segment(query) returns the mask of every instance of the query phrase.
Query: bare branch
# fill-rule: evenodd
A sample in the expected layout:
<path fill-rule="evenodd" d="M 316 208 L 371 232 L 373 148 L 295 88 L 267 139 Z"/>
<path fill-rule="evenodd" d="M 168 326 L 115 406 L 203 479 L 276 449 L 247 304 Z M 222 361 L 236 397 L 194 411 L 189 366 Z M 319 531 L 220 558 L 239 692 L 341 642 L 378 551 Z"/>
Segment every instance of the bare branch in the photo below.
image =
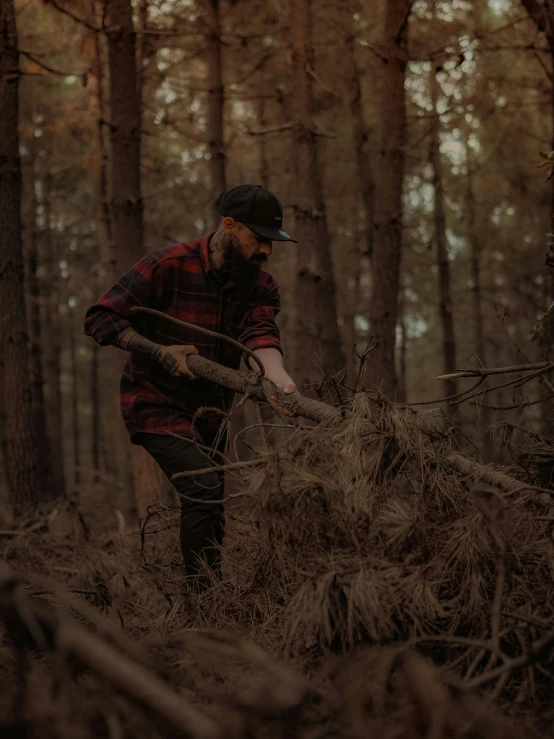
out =
<path fill-rule="evenodd" d="M 489 368 L 460 370 L 452 374 L 442 375 L 435 378 L 437 380 L 443 380 L 463 378 L 468 378 L 485 377 L 490 375 L 505 374 L 513 372 L 520 372 L 542 370 L 548 370 L 554 368 L 554 362 L 545 361 L 541 362 L 488 369 Z"/>

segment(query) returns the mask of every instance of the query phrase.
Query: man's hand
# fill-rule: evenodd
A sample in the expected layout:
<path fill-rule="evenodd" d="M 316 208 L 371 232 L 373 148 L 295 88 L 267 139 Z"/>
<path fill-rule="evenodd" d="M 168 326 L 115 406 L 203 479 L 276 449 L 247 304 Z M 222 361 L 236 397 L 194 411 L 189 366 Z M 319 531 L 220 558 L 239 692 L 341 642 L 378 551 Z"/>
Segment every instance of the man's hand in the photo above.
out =
<path fill-rule="evenodd" d="M 267 373 L 266 374 L 267 379 L 271 380 L 274 384 L 286 394 L 297 393 L 298 391 L 297 386 L 287 373 L 283 371 L 282 373 L 277 373 L 274 375 Z M 275 395 L 268 397 L 268 402 L 275 412 L 282 415 L 292 417 L 294 414 L 280 404 Z"/>
<path fill-rule="evenodd" d="M 187 357 L 192 354 L 198 354 L 198 349 L 192 345 L 175 345 L 171 346 L 160 346 L 158 355 L 154 357 L 172 376 L 184 376 L 191 380 L 198 378 L 191 372 L 187 364 Z"/>

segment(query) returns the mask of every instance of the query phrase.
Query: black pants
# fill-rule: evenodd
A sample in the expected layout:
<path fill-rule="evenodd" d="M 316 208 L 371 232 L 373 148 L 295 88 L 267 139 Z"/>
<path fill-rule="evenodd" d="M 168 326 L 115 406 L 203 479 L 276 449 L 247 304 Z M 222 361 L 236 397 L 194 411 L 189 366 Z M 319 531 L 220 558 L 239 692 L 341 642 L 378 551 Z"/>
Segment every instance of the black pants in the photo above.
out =
<path fill-rule="evenodd" d="M 225 522 L 223 503 L 218 504 L 204 502 L 224 499 L 224 479 L 222 473 L 217 470 L 209 458 L 191 442 L 173 437 L 146 433 L 139 433 L 133 436 L 133 442 L 144 447 L 156 461 L 168 478 L 179 472 L 203 469 L 213 467 L 213 471 L 197 476 L 180 478 L 172 482 L 181 500 L 180 541 L 186 576 L 197 577 L 200 558 L 204 559 L 213 570 L 219 574 L 220 564 L 220 555 L 214 544 L 222 545 Z M 212 446 L 216 434 L 211 430 L 203 435 L 204 446 Z M 226 440 L 224 437 L 218 446 L 219 452 L 224 450 Z M 216 454 L 216 461 L 222 460 Z"/>

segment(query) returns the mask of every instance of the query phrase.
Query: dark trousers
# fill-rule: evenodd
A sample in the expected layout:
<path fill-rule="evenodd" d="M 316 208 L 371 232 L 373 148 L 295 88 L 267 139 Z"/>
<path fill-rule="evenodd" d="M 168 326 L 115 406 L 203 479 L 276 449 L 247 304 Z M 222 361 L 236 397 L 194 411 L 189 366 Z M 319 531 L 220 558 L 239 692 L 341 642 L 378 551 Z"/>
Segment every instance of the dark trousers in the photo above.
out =
<path fill-rule="evenodd" d="M 168 478 L 179 472 L 197 470 L 212 467 L 212 471 L 197 476 L 180 478 L 172 482 L 181 500 L 180 541 L 186 576 L 197 577 L 199 566 L 199 558 L 204 559 L 211 568 L 219 575 L 220 555 L 214 544 L 221 545 L 223 540 L 225 521 L 223 503 L 209 503 L 204 501 L 221 501 L 224 496 L 224 474 L 218 471 L 211 461 L 193 442 L 173 437 L 146 433 L 137 433 L 133 438 L 133 442 L 144 447 L 156 461 Z M 216 433 L 211 431 L 203 435 L 203 441 L 206 446 L 212 446 Z M 226 438 L 218 445 L 219 451 L 224 451 Z M 221 458 L 216 454 L 216 461 L 220 462 Z"/>

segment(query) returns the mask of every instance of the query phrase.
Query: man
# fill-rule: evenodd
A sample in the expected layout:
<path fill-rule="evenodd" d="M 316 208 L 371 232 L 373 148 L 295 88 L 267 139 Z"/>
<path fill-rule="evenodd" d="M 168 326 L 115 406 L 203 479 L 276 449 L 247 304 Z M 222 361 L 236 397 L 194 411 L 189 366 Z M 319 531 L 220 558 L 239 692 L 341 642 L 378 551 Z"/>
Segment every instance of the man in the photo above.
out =
<path fill-rule="evenodd" d="M 218 230 L 191 243 L 171 245 L 146 255 L 87 311 L 84 331 L 102 345 L 115 345 L 130 352 L 122 377 L 120 401 L 123 418 L 133 443 L 141 445 L 150 453 L 168 477 L 180 471 L 209 468 L 213 463 L 192 440 L 192 433 L 205 446 L 223 449 L 225 440 L 217 444 L 223 414 L 200 415 L 192 424 L 197 409 L 210 408 L 225 412 L 231 408 L 234 392 L 201 378 L 195 378 L 187 366 L 187 355 L 196 353 L 228 367 L 239 368 L 241 352 L 228 343 L 174 324 L 162 318 L 130 312 L 136 306 L 154 308 L 183 321 L 230 336 L 254 352 L 263 363 L 266 376 L 286 392 L 296 392 L 296 386 L 284 368 L 279 332 L 274 320 L 280 309 L 279 286 L 261 267 L 271 254 L 273 241 L 295 241 L 282 228 L 283 210 L 278 198 L 260 186 L 242 185 L 231 190 L 222 197 L 218 210 L 222 217 Z M 197 477 L 186 477 L 175 480 L 175 489 L 182 495 L 180 539 L 186 575 L 198 586 L 199 557 L 204 558 L 212 569 L 219 571 L 218 551 L 212 544 L 221 544 L 224 530 L 224 506 L 202 502 L 223 499 L 223 475 L 215 470 Z M 166 432 L 185 437 L 180 439 Z"/>

